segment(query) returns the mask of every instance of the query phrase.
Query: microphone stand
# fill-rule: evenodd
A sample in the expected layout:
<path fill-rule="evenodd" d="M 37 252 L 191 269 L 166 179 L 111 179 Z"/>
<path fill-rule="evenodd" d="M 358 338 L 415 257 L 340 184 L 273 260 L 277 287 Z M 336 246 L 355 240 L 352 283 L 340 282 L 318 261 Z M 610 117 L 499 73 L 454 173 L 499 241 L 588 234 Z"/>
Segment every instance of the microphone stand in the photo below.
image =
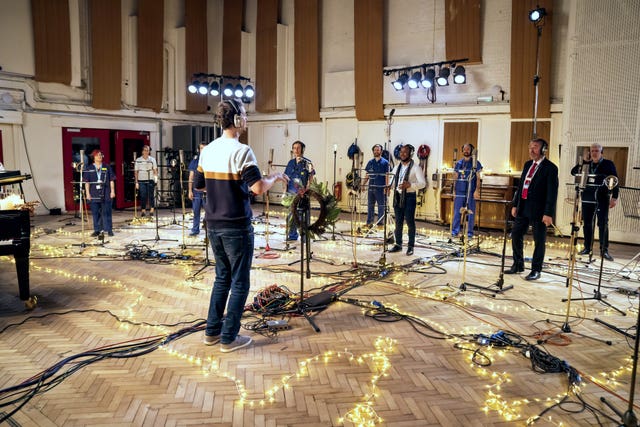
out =
<path fill-rule="evenodd" d="M 382 253 L 378 263 L 382 266 L 386 266 L 386 262 L 387 244 L 389 239 L 387 236 L 387 227 L 389 215 L 389 202 L 388 204 L 389 195 L 386 187 L 385 189 L 384 194 L 384 219 L 383 234 Z M 389 154 L 389 149 L 391 145 L 391 127 L 393 122 L 392 118 L 395 112 L 395 108 L 390 111 L 389 116 L 387 120 L 387 139 L 383 152 L 385 151 Z M 385 185 L 389 179 L 385 178 Z M 389 170 L 386 171 L 389 173 Z"/>
<path fill-rule="evenodd" d="M 337 155 L 337 144 L 334 144 L 333 149 L 333 187 L 335 193 L 336 183 L 336 175 Z M 335 241 L 335 221 L 332 225 L 332 240 Z"/>
<path fill-rule="evenodd" d="M 205 234 L 204 244 L 205 246 L 205 260 L 203 266 L 200 268 L 190 276 L 190 280 L 195 280 L 199 274 L 203 271 L 208 267 L 215 265 L 210 261 L 209 254 L 209 240 L 207 224 L 206 217 L 203 223 Z M 203 192 L 202 196 L 203 198 L 203 203 L 206 204 L 206 192 Z"/>
<path fill-rule="evenodd" d="M 155 228 L 156 234 L 154 239 L 145 239 L 141 240 L 142 242 L 149 241 L 153 241 L 157 243 L 159 241 L 172 241 L 176 242 L 179 240 L 175 239 L 161 239 L 159 235 L 159 227 L 158 212 L 159 210 L 157 206 L 154 210 L 155 216 Z M 154 186 L 155 196 L 155 200 L 158 200 L 159 194 L 158 186 Z"/>
<path fill-rule="evenodd" d="M 623 413 L 622 413 L 603 397 L 599 399 L 605 404 L 615 413 L 619 416 L 624 427 L 638 427 L 638 419 L 633 410 L 635 395 L 635 389 L 639 351 L 639 345 L 638 332 L 640 329 L 640 306 L 638 312 L 636 326 L 636 332 L 633 357 L 633 361 L 631 377 L 631 382 L 629 394 L 629 398 L 627 399 L 628 405 L 627 410 Z"/>

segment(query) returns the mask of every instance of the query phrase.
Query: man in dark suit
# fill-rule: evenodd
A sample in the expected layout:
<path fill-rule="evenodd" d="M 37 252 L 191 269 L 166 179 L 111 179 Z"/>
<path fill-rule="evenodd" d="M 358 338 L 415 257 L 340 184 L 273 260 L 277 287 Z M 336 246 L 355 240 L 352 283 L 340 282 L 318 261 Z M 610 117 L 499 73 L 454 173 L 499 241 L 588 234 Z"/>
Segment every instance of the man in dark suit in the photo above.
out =
<path fill-rule="evenodd" d="M 581 198 L 582 202 L 582 215 L 584 227 L 584 249 L 578 253 L 584 255 L 591 254 L 593 249 L 595 221 L 597 217 L 599 231 L 600 247 L 600 252 L 603 258 L 613 262 L 613 257 L 609 254 L 608 223 L 609 209 L 616 206 L 619 194 L 618 185 L 610 192 L 604 184 L 605 179 L 609 176 L 618 177 L 615 165 L 612 161 L 604 158 L 602 145 L 593 142 L 587 155 L 583 158 L 583 162 L 588 166 L 586 186 L 582 192 Z M 572 175 L 577 175 L 581 173 L 582 165 L 578 163 L 571 171 Z"/>
<path fill-rule="evenodd" d="M 523 253 L 524 235 L 531 223 L 535 246 L 532 261 L 531 272 L 526 276 L 526 280 L 536 280 L 540 278 L 544 258 L 547 227 L 551 225 L 555 214 L 558 186 L 558 167 L 545 157 L 548 149 L 548 143 L 543 138 L 535 138 L 530 142 L 529 147 L 530 160 L 525 163 L 518 188 L 514 195 L 511 214 L 515 219 L 511 235 L 512 239 L 513 264 L 509 269 L 505 270 L 505 274 L 514 274 L 524 271 L 524 257 Z"/>

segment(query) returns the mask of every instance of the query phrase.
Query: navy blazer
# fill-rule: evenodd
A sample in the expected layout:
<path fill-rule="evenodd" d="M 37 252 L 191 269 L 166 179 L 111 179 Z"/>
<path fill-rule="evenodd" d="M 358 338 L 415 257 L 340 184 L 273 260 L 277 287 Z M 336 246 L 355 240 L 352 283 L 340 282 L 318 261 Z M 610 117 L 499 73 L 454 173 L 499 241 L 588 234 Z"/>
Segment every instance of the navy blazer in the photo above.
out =
<path fill-rule="evenodd" d="M 552 217 L 555 215 L 559 181 L 558 176 L 558 167 L 545 157 L 540 163 L 536 172 L 529 186 L 526 201 L 520 197 L 526 176 L 534 160 L 529 160 L 524 165 L 519 185 L 514 195 L 513 202 L 513 206 L 517 208 L 517 215 L 527 217 L 533 220 L 541 220 L 544 215 Z"/>

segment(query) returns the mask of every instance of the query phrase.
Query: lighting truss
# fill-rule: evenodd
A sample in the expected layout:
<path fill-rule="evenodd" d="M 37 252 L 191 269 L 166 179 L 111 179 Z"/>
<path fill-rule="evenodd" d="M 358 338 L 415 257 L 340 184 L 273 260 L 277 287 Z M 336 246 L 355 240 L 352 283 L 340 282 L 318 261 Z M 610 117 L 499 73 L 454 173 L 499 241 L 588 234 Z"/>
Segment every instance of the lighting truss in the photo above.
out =
<path fill-rule="evenodd" d="M 232 97 L 241 98 L 243 102 L 248 103 L 252 102 L 255 96 L 255 89 L 249 78 L 240 75 L 236 76 L 204 73 L 194 73 L 191 82 L 187 87 L 189 93 L 215 97 L 228 98 Z"/>
<path fill-rule="evenodd" d="M 400 91 L 406 88 L 411 89 L 427 89 L 427 96 L 431 102 L 435 102 L 435 94 L 436 86 L 448 86 L 451 73 L 453 69 L 453 84 L 467 84 L 466 71 L 464 67 L 458 64 L 469 61 L 467 57 L 463 59 L 459 59 L 422 64 L 399 68 L 382 70 L 385 76 L 395 76 L 392 85 L 396 91 Z"/>

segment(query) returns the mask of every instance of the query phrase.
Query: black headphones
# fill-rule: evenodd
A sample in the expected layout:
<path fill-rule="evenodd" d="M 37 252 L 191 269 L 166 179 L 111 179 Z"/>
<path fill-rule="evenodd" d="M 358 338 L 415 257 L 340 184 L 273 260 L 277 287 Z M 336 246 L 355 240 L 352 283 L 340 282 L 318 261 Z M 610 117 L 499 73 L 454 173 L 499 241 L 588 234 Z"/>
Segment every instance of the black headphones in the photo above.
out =
<path fill-rule="evenodd" d="M 292 149 L 295 144 L 299 144 L 301 147 L 302 154 L 304 154 L 306 147 L 306 146 L 302 141 L 296 140 L 292 145 Z"/>
<path fill-rule="evenodd" d="M 475 149 L 474 145 L 470 143 L 466 143 L 461 147 L 461 151 L 464 152 L 464 148 L 465 146 L 469 146 L 471 150 L 472 154 Z"/>
<path fill-rule="evenodd" d="M 234 99 L 229 99 L 227 102 L 231 105 L 235 113 L 234 112 L 233 121 L 234 127 L 239 128 L 241 127 L 242 123 L 242 118 L 239 107 Z"/>
<path fill-rule="evenodd" d="M 372 151 L 375 151 L 375 148 L 378 147 L 383 151 L 384 149 L 382 145 L 380 144 L 376 144 L 372 147 Z"/>
<path fill-rule="evenodd" d="M 545 156 L 548 150 L 548 145 L 547 141 L 541 138 L 538 138 L 537 141 L 541 143 L 541 146 L 540 153 Z"/>
<path fill-rule="evenodd" d="M 409 144 L 406 144 L 402 147 L 407 147 L 410 151 L 410 157 L 413 157 L 415 151 L 415 147 L 413 145 Z"/>

